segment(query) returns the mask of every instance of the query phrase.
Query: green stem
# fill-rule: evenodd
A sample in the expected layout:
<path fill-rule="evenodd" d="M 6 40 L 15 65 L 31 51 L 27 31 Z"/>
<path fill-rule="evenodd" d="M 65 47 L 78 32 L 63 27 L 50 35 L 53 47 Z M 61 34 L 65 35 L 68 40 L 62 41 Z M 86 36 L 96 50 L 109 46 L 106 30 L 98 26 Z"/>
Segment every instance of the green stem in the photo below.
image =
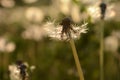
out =
<path fill-rule="evenodd" d="M 80 79 L 80 80 L 84 80 L 84 78 L 82 70 L 79 59 L 77 53 L 75 45 L 73 39 L 72 39 L 69 41 L 73 52 L 73 57 L 74 55 L 75 62 L 78 72 Z"/>
<path fill-rule="evenodd" d="M 8 79 L 8 76 L 6 72 L 7 72 L 9 63 L 9 54 L 8 53 L 4 53 L 3 60 L 3 70 L 4 68 L 3 72 L 4 70 L 3 75 L 3 79 Z"/>
<path fill-rule="evenodd" d="M 104 80 L 104 44 L 103 46 L 104 42 L 104 31 L 103 22 L 101 22 L 101 26 L 100 37 L 100 80 Z"/>

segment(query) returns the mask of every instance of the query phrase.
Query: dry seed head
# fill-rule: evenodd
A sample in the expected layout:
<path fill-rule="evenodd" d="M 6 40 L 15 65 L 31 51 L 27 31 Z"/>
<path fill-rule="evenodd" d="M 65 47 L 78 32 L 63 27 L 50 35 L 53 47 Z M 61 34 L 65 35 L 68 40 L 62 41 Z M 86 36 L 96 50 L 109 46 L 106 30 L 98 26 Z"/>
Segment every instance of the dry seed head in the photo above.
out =
<path fill-rule="evenodd" d="M 47 34 L 48 34 L 48 38 L 49 37 L 56 40 L 67 40 L 67 41 L 71 39 L 71 38 L 74 39 L 79 39 L 81 34 L 82 33 L 86 33 L 88 29 L 87 26 L 88 23 L 84 23 L 84 24 L 80 26 L 74 25 L 72 25 L 72 21 L 67 18 L 68 19 L 64 18 L 66 19 L 63 19 L 61 23 L 59 24 L 61 25 L 55 25 L 53 20 L 53 22 L 48 22 L 45 24 L 45 28 L 43 29 L 45 29 Z M 67 22 L 67 24 L 63 23 L 66 22 Z M 63 27 L 64 24 L 65 27 Z"/>

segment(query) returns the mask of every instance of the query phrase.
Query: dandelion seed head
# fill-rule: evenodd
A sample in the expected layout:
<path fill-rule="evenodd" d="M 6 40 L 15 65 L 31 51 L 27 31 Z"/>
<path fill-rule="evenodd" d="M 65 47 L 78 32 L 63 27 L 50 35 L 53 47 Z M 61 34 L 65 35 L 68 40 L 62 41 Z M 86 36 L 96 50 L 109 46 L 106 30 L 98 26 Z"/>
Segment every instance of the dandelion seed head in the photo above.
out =
<path fill-rule="evenodd" d="M 6 8 L 11 8 L 15 6 L 15 1 L 13 0 L 1 0 L 1 5 Z"/>
<path fill-rule="evenodd" d="M 49 37 L 55 40 L 65 40 L 69 38 L 68 35 L 66 35 L 66 33 L 62 34 L 62 30 L 63 30 L 63 25 L 65 25 L 68 26 L 71 25 L 74 31 L 70 30 L 70 34 L 72 39 L 79 39 L 81 35 L 81 33 L 86 33 L 87 31 L 88 30 L 87 25 L 88 23 L 84 23 L 83 25 L 80 26 L 77 26 L 77 25 L 71 25 L 71 23 L 70 23 L 71 21 L 67 18 L 65 20 L 62 21 L 62 23 L 59 24 L 60 24 L 55 26 L 54 22 L 48 22 L 47 25 L 45 29 L 48 34 L 48 37 Z M 62 38 L 61 38 L 61 34 L 62 34 Z M 65 21 L 67 24 L 64 23 Z M 69 23 L 70 23 L 70 24 Z M 48 25 L 49 24 L 49 25 Z M 75 31 L 75 32 L 74 31 Z"/>
<path fill-rule="evenodd" d="M 87 11 L 88 15 L 90 15 L 93 23 L 94 22 L 99 20 L 101 16 L 101 12 L 104 12 L 105 12 L 104 17 L 105 15 L 104 19 L 107 20 L 113 18 L 115 16 L 115 12 L 113 8 L 114 8 L 114 5 L 110 4 L 112 5 L 107 4 L 107 7 L 105 11 L 101 11 L 100 8 L 100 4 L 102 3 L 98 2 L 92 5 L 89 5 L 87 9 Z M 103 14 L 104 13 L 102 13 L 102 14 Z"/>
<path fill-rule="evenodd" d="M 20 60 L 17 60 L 19 61 L 15 61 L 17 62 L 8 66 L 8 70 L 10 71 L 9 77 L 10 75 L 10 80 L 28 80 L 29 75 L 28 71 L 30 69 L 32 72 L 35 68 L 35 66 L 34 65 L 30 66 L 29 65 L 27 62 L 24 62 Z M 28 69 L 28 68 L 29 68 L 29 69 Z"/>
<path fill-rule="evenodd" d="M 80 12 L 79 6 L 75 5 L 73 5 L 73 7 L 71 9 L 71 16 L 73 21 L 75 22 L 79 22 L 81 18 L 79 17 L 81 17 Z"/>
<path fill-rule="evenodd" d="M 28 21 L 37 22 L 41 22 L 44 18 L 44 14 L 42 10 L 38 8 L 34 7 L 31 7 L 27 9 L 25 15 L 25 16 Z"/>
<path fill-rule="evenodd" d="M 3 52 L 13 52 L 14 51 L 16 47 L 15 43 L 8 41 L 7 38 L 3 37 L 0 37 L 0 51 Z"/>
<path fill-rule="evenodd" d="M 116 36 L 110 35 L 112 36 L 107 36 L 109 37 L 105 38 L 105 50 L 107 51 L 116 52 L 118 50 L 119 44 L 118 38 Z"/>
<path fill-rule="evenodd" d="M 27 27 L 25 31 L 22 33 L 22 37 L 25 39 L 32 39 L 36 41 L 38 41 L 42 39 L 43 39 L 43 38 L 46 34 L 46 33 L 43 28 L 44 27 L 40 27 L 39 25 L 32 25 L 28 27 Z"/>
<path fill-rule="evenodd" d="M 62 13 L 66 15 L 70 13 L 70 10 L 71 0 L 60 0 L 60 5 L 59 6 Z"/>
<path fill-rule="evenodd" d="M 8 52 L 10 52 L 14 51 L 16 46 L 15 45 L 13 42 L 11 42 L 6 45 L 6 49 L 4 49 Z"/>

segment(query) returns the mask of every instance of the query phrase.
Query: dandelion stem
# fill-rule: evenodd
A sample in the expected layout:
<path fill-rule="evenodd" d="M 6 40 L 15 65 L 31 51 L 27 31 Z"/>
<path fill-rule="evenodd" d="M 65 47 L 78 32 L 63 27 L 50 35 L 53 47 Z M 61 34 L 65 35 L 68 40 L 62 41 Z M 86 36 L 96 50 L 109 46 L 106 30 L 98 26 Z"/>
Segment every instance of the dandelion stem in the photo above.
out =
<path fill-rule="evenodd" d="M 4 68 L 3 77 L 4 79 L 7 78 L 6 76 L 8 74 L 6 73 L 9 62 L 9 54 L 7 53 L 5 53 L 3 57 L 3 70 Z"/>
<path fill-rule="evenodd" d="M 104 49 L 104 45 L 103 47 L 104 41 L 103 43 L 104 36 L 104 32 L 103 21 L 101 21 L 101 25 L 100 36 L 100 80 L 104 80 L 104 51 L 103 53 Z"/>
<path fill-rule="evenodd" d="M 75 45 L 73 39 L 69 39 L 71 40 L 69 41 L 73 52 L 73 57 L 74 55 L 75 62 L 78 72 L 80 79 L 80 80 L 84 80 L 84 78 L 82 70 L 79 59 L 77 53 Z"/>

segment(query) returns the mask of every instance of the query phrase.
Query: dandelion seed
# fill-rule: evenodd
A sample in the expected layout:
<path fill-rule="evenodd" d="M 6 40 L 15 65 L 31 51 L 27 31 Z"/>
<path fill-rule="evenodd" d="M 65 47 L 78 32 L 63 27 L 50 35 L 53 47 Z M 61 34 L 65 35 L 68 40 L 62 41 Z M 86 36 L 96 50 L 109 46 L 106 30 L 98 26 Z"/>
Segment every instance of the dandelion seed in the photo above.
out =
<path fill-rule="evenodd" d="M 81 34 L 82 33 L 86 33 L 88 29 L 87 26 L 88 23 L 84 23 L 84 24 L 80 26 L 74 25 L 72 25 L 72 21 L 68 18 L 64 18 L 66 19 L 63 19 L 61 23 L 59 25 L 55 25 L 55 23 L 53 22 L 47 22 L 45 26 L 45 30 L 47 31 L 49 37 L 50 37 L 56 40 L 70 40 L 70 38 L 77 39 L 79 39 Z"/>

